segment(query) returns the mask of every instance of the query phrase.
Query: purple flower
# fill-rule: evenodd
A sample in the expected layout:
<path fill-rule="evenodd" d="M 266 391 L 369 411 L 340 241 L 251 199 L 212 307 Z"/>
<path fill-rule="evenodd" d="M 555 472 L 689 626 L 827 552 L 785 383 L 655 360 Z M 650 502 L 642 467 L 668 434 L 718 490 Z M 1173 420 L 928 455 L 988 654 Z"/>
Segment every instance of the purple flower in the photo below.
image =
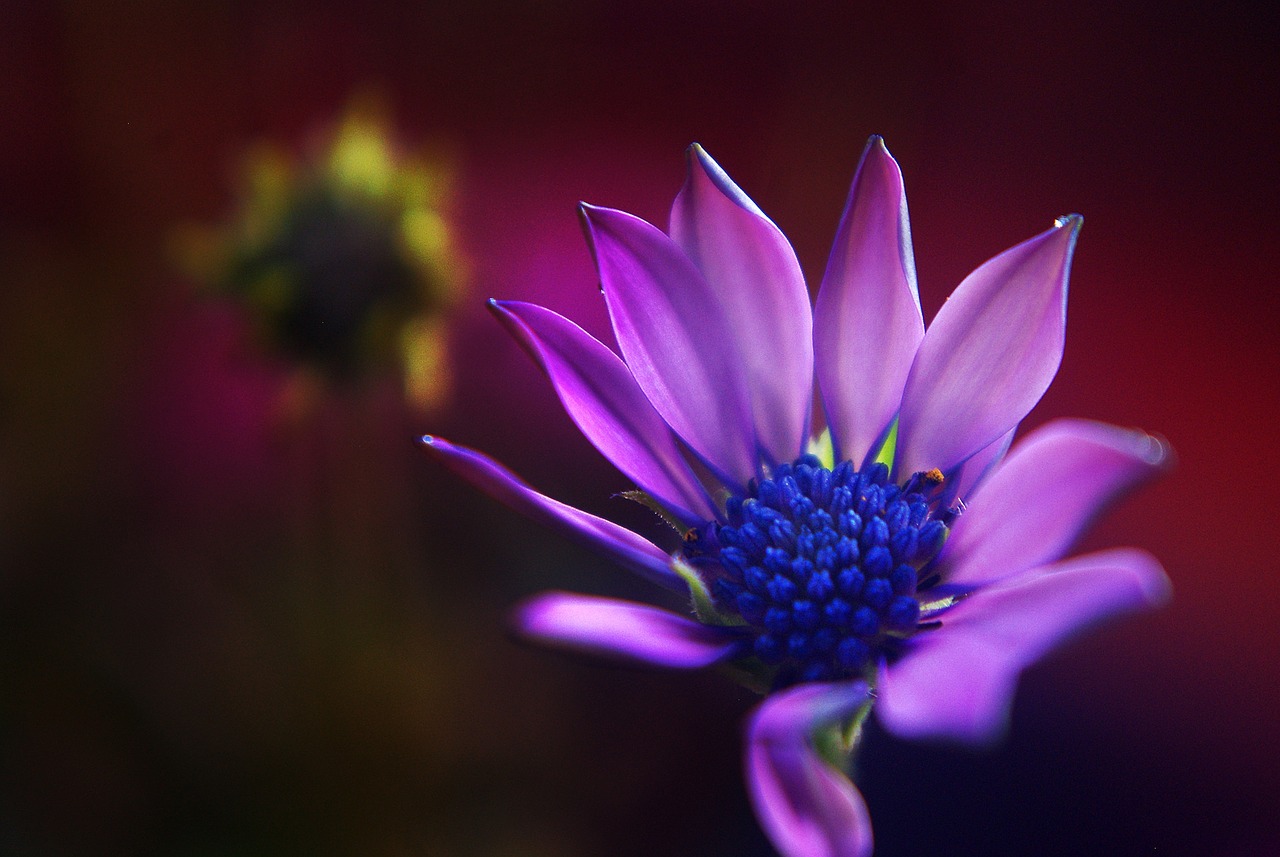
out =
<path fill-rule="evenodd" d="M 866 807 L 844 770 L 871 709 L 894 735 L 982 744 L 1000 737 L 1020 671 L 1074 632 L 1112 615 L 1156 606 L 1168 597 L 1168 582 L 1156 559 L 1135 549 L 1114 549 L 1063 560 L 1079 532 L 1105 505 L 1167 466 L 1169 450 L 1150 435 L 1086 421 L 1060 419 L 1034 431 L 1006 455 L 1018 424 L 1044 393 L 1057 370 L 1063 349 L 1068 271 L 1081 219 L 1074 215 L 988 261 L 963 280 L 926 331 L 921 316 L 901 173 L 878 136 L 871 138 L 859 166 L 813 310 L 796 256 L 781 232 L 698 145 L 689 149 L 689 175 L 673 206 L 669 235 L 628 213 L 583 205 L 582 212 L 621 356 L 551 310 L 527 303 L 492 302 L 490 307 L 544 369 L 570 416 L 599 450 L 639 487 L 638 495 L 684 535 L 674 555 L 635 533 L 546 497 L 484 455 L 437 438 L 423 440 L 450 467 L 504 503 L 610 556 L 658 585 L 691 594 L 693 616 L 629 602 L 564 593 L 541 594 L 521 607 L 517 620 L 525 635 L 557 645 L 680 669 L 720 664 L 768 695 L 748 721 L 745 774 L 761 825 L 786 857 L 857 857 L 872 851 Z M 827 429 L 812 437 L 815 382 Z"/>

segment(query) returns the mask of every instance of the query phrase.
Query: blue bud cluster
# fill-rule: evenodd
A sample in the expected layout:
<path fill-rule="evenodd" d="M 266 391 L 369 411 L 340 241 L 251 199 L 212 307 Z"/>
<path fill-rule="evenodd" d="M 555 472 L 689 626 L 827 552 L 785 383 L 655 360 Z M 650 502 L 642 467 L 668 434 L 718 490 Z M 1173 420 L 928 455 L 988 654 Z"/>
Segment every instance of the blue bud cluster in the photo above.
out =
<path fill-rule="evenodd" d="M 861 675 L 879 652 L 917 630 L 921 608 L 916 596 L 922 570 L 939 551 L 947 535 L 946 524 L 934 517 L 929 493 L 912 480 L 906 490 L 890 481 L 887 467 L 876 463 L 859 472 L 847 461 L 829 471 L 815 456 L 803 456 L 791 465 L 779 465 L 767 479 L 753 480 L 746 497 L 730 497 L 726 507 L 727 524 L 712 525 L 705 545 L 691 544 L 685 552 L 702 566 L 721 570 L 711 581 L 713 598 L 721 609 L 741 615 L 749 629 L 752 653 L 777 669 L 776 686 Z"/>

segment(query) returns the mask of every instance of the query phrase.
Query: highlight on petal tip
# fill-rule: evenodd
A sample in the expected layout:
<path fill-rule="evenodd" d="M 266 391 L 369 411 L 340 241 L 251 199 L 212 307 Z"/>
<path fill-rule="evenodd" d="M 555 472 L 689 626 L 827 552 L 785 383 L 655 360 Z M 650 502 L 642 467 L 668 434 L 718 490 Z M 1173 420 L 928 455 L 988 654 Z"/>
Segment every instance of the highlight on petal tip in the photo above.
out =
<path fill-rule="evenodd" d="M 652 606 L 599 597 L 553 592 L 533 597 L 516 610 L 516 625 L 523 635 L 551 644 L 600 656 L 617 658 L 670 668 L 695 669 L 713 665 L 732 655 L 736 649 L 736 642 L 728 632 Z"/>
<path fill-rule="evenodd" d="M 716 187 L 724 196 L 755 216 L 768 219 L 764 213 L 751 198 L 746 195 L 700 144 L 695 142 L 688 147 L 686 154 L 687 166 L 691 180 L 695 170 L 700 170 Z"/>
<path fill-rule="evenodd" d="M 1041 398 L 1057 372 L 1063 354 L 1069 272 L 1082 217 L 1072 215 L 1059 220 L 1056 226 L 990 259 L 963 280 L 937 314 L 921 342 L 904 389 L 900 424 L 898 473 L 905 474 L 936 467 L 946 473 L 1014 427 Z"/>

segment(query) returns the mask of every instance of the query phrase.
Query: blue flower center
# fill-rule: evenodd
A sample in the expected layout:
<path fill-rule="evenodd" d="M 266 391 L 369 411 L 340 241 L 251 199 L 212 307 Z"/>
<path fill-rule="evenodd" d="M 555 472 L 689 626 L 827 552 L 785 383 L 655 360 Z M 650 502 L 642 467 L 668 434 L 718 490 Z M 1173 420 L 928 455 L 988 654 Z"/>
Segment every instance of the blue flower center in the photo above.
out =
<path fill-rule="evenodd" d="M 880 654 L 891 654 L 895 645 L 921 628 L 920 591 L 931 585 L 929 565 L 946 540 L 948 513 L 939 508 L 940 473 L 917 474 L 902 487 L 889 481 L 888 467 L 877 463 L 858 472 L 848 460 L 829 471 L 815 456 L 803 456 L 792 464 L 776 466 L 769 478 L 752 481 L 746 496 L 729 498 L 726 509 L 727 523 L 711 523 L 686 540 L 684 554 L 708 578 L 717 608 L 742 617 L 751 653 L 776 670 L 774 684 L 779 687 L 803 681 L 834 680 L 862 675 Z"/>

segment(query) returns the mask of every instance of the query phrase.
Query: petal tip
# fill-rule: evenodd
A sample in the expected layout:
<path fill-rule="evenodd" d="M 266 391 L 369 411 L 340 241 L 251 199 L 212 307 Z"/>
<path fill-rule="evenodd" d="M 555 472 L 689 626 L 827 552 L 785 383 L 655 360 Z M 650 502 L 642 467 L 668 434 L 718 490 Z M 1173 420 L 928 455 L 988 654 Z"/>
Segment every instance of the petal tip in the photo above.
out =
<path fill-rule="evenodd" d="M 1162 472 L 1167 472 L 1177 465 L 1177 456 L 1171 444 L 1162 436 L 1142 432 L 1137 442 L 1138 447 L 1137 453 L 1144 462 Z"/>
<path fill-rule="evenodd" d="M 1132 573 L 1137 579 L 1139 593 L 1147 608 L 1154 609 L 1165 606 L 1172 600 L 1173 594 L 1172 583 L 1159 561 L 1152 555 L 1140 549 L 1118 549 L 1119 554 L 1127 560 Z"/>
<path fill-rule="evenodd" d="M 509 318 L 511 314 L 507 306 L 510 303 L 506 301 L 500 301 L 494 298 L 489 298 L 486 302 L 486 308 L 496 317 L 501 321 Z"/>
<path fill-rule="evenodd" d="M 584 201 L 580 201 L 576 204 L 579 217 L 585 229 L 589 234 L 591 230 L 600 219 L 602 212 L 608 210 L 602 207 L 590 204 Z"/>
<path fill-rule="evenodd" d="M 430 434 L 425 434 L 419 437 L 419 442 L 426 447 L 430 448 L 435 446 L 437 441 L 436 437 Z"/>
<path fill-rule="evenodd" d="M 1073 238 L 1078 235 L 1082 227 L 1083 221 L 1083 216 L 1079 214 L 1073 213 L 1057 217 L 1054 222 L 1054 226 L 1059 229 L 1068 228 Z"/>
<path fill-rule="evenodd" d="M 486 302 L 486 308 L 501 321 L 510 318 L 513 314 L 510 307 L 513 302 L 509 301 L 501 301 L 490 297 Z"/>

